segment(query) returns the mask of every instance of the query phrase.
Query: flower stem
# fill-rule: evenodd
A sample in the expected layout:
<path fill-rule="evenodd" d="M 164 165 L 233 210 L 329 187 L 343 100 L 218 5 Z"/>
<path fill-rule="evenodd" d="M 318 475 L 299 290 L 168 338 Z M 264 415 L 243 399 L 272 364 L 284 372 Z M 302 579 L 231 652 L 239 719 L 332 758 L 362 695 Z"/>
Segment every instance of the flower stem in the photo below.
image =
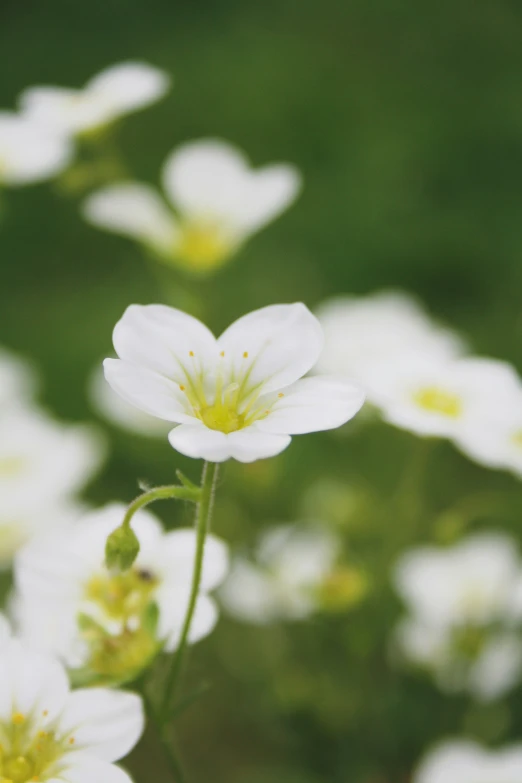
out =
<path fill-rule="evenodd" d="M 199 503 L 202 498 L 202 489 L 185 486 L 173 485 L 168 485 L 154 488 L 145 492 L 137 497 L 129 506 L 126 512 L 121 527 L 128 528 L 133 517 L 136 512 L 147 505 L 157 500 L 174 498 L 181 500 L 186 500 Z"/>
<path fill-rule="evenodd" d="M 159 718 L 162 725 L 168 720 L 172 703 L 178 686 L 186 654 L 188 639 L 198 596 L 202 573 L 204 551 L 206 536 L 209 530 L 218 471 L 218 464 L 207 462 L 204 466 L 199 500 L 196 510 L 195 522 L 196 534 L 196 548 L 189 600 L 178 647 L 173 657 L 171 666 L 166 680 L 164 694 L 159 713 Z"/>

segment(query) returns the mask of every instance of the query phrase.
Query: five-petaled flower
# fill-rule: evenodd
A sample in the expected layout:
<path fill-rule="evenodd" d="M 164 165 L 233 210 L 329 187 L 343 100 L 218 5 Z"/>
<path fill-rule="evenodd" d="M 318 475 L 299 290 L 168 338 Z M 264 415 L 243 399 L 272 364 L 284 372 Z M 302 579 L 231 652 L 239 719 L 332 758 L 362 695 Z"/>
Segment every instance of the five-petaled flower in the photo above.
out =
<path fill-rule="evenodd" d="M 316 363 L 322 347 L 322 330 L 317 320 L 302 303 L 286 305 L 272 305 L 253 312 L 237 320 L 217 339 L 200 321 L 178 310 L 160 305 L 130 305 L 114 329 L 113 340 L 119 359 L 106 359 L 104 365 L 107 381 L 123 398 L 145 411 L 176 425 L 169 435 L 170 445 L 187 456 L 219 462 L 232 458 L 245 463 L 276 455 L 289 445 L 291 436 L 339 427 L 355 415 L 364 402 L 364 394 L 349 381 L 329 376 L 303 377 Z"/>
<path fill-rule="evenodd" d="M 105 783 L 131 783 L 128 774 L 112 763 L 127 755 L 142 735 L 144 721 L 141 699 L 133 693 L 102 688 L 81 689 L 71 693 L 65 670 L 56 660 L 24 646 L 17 640 L 4 641 L 0 654 L 0 731 L 2 739 L 2 751 L 0 755 L 0 780 L 15 783 L 58 781 L 65 783 L 78 783 L 82 781 L 97 781 Z"/>
<path fill-rule="evenodd" d="M 106 187 L 92 194 L 85 202 L 83 212 L 86 219 L 97 227 L 128 236 L 144 245 L 162 260 L 198 272 L 204 272 L 219 267 L 234 255 L 247 238 L 272 220 L 293 202 L 300 188 L 300 176 L 295 168 L 286 164 L 275 164 L 253 171 L 243 154 L 231 145 L 218 140 L 203 140 L 183 145 L 168 157 L 163 168 L 164 189 L 175 211 L 171 210 L 157 191 L 148 185 L 135 182 L 124 182 Z"/>

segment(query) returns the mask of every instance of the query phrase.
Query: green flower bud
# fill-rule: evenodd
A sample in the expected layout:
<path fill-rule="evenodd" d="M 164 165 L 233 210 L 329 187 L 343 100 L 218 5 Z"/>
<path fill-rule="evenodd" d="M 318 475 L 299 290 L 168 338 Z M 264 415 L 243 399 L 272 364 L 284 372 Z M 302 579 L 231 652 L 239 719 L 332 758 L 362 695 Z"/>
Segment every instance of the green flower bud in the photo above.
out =
<path fill-rule="evenodd" d="M 109 569 L 116 569 L 122 571 L 128 570 L 133 564 L 137 557 L 140 550 L 140 545 L 137 537 L 130 526 L 120 526 L 111 533 L 107 539 L 105 551 L 105 558 L 106 564 Z"/>

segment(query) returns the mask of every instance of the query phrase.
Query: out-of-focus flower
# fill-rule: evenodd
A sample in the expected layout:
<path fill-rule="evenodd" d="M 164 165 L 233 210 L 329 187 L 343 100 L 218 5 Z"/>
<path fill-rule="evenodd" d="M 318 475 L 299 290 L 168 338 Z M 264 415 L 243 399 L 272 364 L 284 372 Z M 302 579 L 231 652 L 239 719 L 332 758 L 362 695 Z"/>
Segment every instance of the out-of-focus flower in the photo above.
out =
<path fill-rule="evenodd" d="M 421 435 L 447 437 L 459 444 L 461 438 L 484 426 L 485 416 L 490 422 L 493 412 L 512 401 L 512 391 L 518 380 L 512 366 L 492 359 L 468 358 L 447 362 L 434 361 L 419 355 L 382 363 L 371 372 L 372 399 L 381 409 L 386 421 Z"/>
<path fill-rule="evenodd" d="M 93 409 L 101 416 L 116 426 L 133 433 L 149 437 L 165 437 L 171 429 L 171 425 L 160 419 L 148 414 L 127 402 L 111 388 L 105 379 L 101 363 L 92 373 L 88 383 L 89 398 Z"/>
<path fill-rule="evenodd" d="M 72 148 L 68 139 L 50 131 L 40 124 L 28 118 L 10 112 L 0 111 L 0 186 L 18 186 L 31 184 L 53 178 L 66 168 L 72 158 Z"/>
<path fill-rule="evenodd" d="M 522 673 L 522 639 L 517 631 L 521 620 L 520 592 L 522 569 L 515 545 L 508 537 L 498 534 L 480 534 L 467 539 L 451 549 L 446 550 L 429 547 L 413 550 L 405 554 L 398 563 L 394 575 L 395 586 L 409 609 L 410 615 L 397 629 L 397 639 L 402 653 L 412 661 L 432 671 L 440 687 L 449 690 L 469 690 L 477 698 L 485 700 L 496 698 L 508 690 L 519 680 Z"/>
<path fill-rule="evenodd" d="M 17 405 L 24 403 L 31 399 L 35 391 L 37 384 L 36 374 L 29 363 L 4 348 L 0 348 L 0 416 L 5 410 L 6 406 Z"/>
<path fill-rule="evenodd" d="M 87 780 L 109 783 L 131 783 L 130 777 L 113 763 L 128 754 L 138 741 L 143 731 L 144 719 L 141 701 L 137 695 L 129 692 L 98 688 L 70 691 L 66 673 L 61 665 L 52 658 L 25 647 L 17 641 L 10 641 L 0 651 L 0 693 L 2 708 L 0 715 L 0 728 L 2 739 L 2 753 L 0 759 L 0 775 L 2 780 L 20 783 L 27 781 L 77 783 Z"/>
<path fill-rule="evenodd" d="M 17 406 L 7 409 L 0 417 L 0 567 L 7 567 L 18 548 L 37 533 L 59 524 L 67 517 L 75 517 L 79 511 L 73 504 L 73 497 L 94 473 L 100 464 L 105 452 L 105 444 L 99 433 L 89 426 L 64 425 L 51 419 L 36 409 Z"/>
<path fill-rule="evenodd" d="M 454 740 L 443 743 L 430 752 L 422 762 L 412 779 L 413 783 L 488 783 L 492 781 L 499 783 L 518 783 L 522 778 L 522 744 L 495 751 L 487 751 L 477 744 L 471 742 Z"/>
<path fill-rule="evenodd" d="M 165 533 L 156 518 L 144 510 L 135 515 L 134 529 L 140 543 L 140 552 L 132 568 L 124 573 L 110 571 L 103 565 L 106 539 L 121 524 L 126 508 L 120 504 L 112 504 L 102 509 L 88 514 L 80 522 L 51 534 L 35 539 L 20 552 L 16 560 L 15 573 L 18 596 L 15 601 L 15 614 L 23 637 L 57 655 L 86 682 L 123 682 L 135 677 L 162 648 L 171 651 L 177 646 L 188 602 L 196 542 L 194 530 L 183 529 Z M 192 644 L 210 633 L 218 619 L 216 606 L 208 594 L 224 579 L 228 566 L 227 546 L 213 536 L 207 536 L 201 586 L 189 639 Z"/>
<path fill-rule="evenodd" d="M 185 144 L 167 158 L 163 168 L 163 185 L 174 212 L 165 202 L 159 193 L 148 185 L 131 182 L 116 184 L 95 192 L 86 200 L 83 210 L 84 217 L 95 226 L 129 237 L 143 244 L 162 260 L 198 272 L 206 272 L 222 265 L 237 252 L 246 239 L 275 218 L 295 200 L 300 187 L 300 176 L 295 168 L 286 164 L 275 164 L 253 171 L 243 154 L 233 146 L 218 140 L 205 140 Z"/>
<path fill-rule="evenodd" d="M 265 624 L 280 620 L 302 620 L 321 609 L 346 609 L 359 601 L 367 588 L 363 575 L 354 569 L 344 568 L 337 564 L 340 552 L 340 542 L 332 532 L 316 525 L 284 525 L 269 530 L 261 536 L 255 551 L 253 560 L 238 556 L 233 562 L 230 574 L 219 592 L 220 600 L 227 612 L 238 620 L 256 624 Z"/>
<path fill-rule="evenodd" d="M 24 116 L 63 136 L 71 136 L 95 131 L 112 123 L 118 118 L 143 108 L 161 99 L 170 88 L 170 78 L 166 73 L 145 63 L 137 62 L 125 62 L 105 69 L 89 81 L 83 89 L 76 89 L 51 86 L 37 86 L 26 89 L 20 96 L 20 108 Z"/>
<path fill-rule="evenodd" d="M 176 424 L 168 436 L 172 446 L 186 456 L 220 462 L 233 458 L 244 463 L 273 456 L 287 448 L 293 435 L 338 427 L 354 416 L 365 400 L 362 392 L 346 380 L 321 376 L 301 378 L 316 362 L 322 347 L 322 333 L 318 321 L 303 304 L 266 306 L 235 321 L 218 339 L 198 320 L 181 311 L 161 305 L 130 305 L 114 329 L 113 340 L 119 359 L 105 359 L 105 375 L 112 388 L 128 402 L 148 413 Z"/>
<path fill-rule="evenodd" d="M 372 391 L 372 372 L 382 363 L 401 361 L 412 354 L 442 361 L 458 356 L 465 349 L 462 340 L 453 332 L 433 322 L 414 298 L 405 293 L 397 291 L 384 291 L 364 297 L 341 296 L 325 301 L 316 312 L 325 333 L 325 346 L 317 366 L 318 371 L 345 375 L 359 382 L 366 390 L 371 401 Z"/>

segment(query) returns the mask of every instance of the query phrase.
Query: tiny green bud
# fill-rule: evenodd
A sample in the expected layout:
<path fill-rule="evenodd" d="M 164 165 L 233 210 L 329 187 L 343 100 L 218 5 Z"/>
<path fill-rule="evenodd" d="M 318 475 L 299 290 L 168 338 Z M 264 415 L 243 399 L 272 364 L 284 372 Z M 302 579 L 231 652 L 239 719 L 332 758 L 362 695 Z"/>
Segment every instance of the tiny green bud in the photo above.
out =
<path fill-rule="evenodd" d="M 132 566 L 137 557 L 140 550 L 140 545 L 137 537 L 131 527 L 122 525 L 114 530 L 109 536 L 106 543 L 105 554 L 106 564 L 109 569 L 117 569 L 121 571 L 126 571 Z"/>

